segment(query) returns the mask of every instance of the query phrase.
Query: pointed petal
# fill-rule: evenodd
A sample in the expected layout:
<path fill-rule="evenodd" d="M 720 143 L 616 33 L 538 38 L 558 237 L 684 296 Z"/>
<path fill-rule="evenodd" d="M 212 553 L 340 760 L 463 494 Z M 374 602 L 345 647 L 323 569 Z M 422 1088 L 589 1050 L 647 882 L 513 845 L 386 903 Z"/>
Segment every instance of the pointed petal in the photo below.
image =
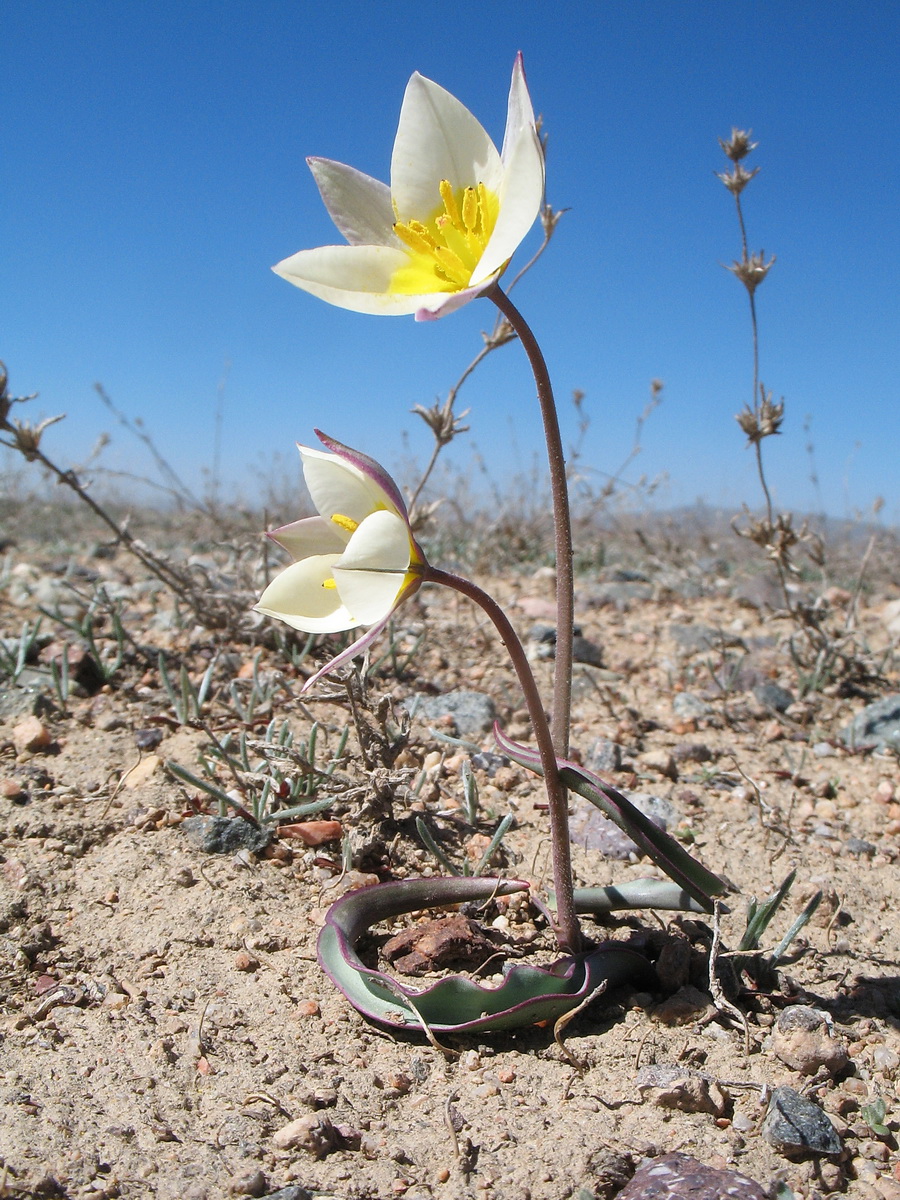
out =
<path fill-rule="evenodd" d="M 404 97 L 391 161 L 391 192 L 397 219 L 404 221 L 411 219 L 428 220 L 442 206 L 439 191 L 440 181 L 446 179 L 456 188 L 476 185 L 481 181 L 494 192 L 498 192 L 502 179 L 502 168 L 498 152 L 480 123 L 455 97 L 435 83 L 416 73 L 410 79 Z"/>
<path fill-rule="evenodd" d="M 524 128 L 511 147 L 505 167 L 503 182 L 498 195 L 500 206 L 496 225 L 482 257 L 473 274 L 473 283 L 480 283 L 495 273 L 507 262 L 531 228 L 539 212 L 544 192 L 544 158 L 539 139 L 534 126 Z"/>
<path fill-rule="evenodd" d="M 397 247 L 399 244 L 392 230 L 395 219 L 391 202 L 390 190 L 387 185 L 347 165 L 323 158 L 312 157 L 307 160 L 328 212 L 337 227 L 351 245 L 380 245 Z"/>
<path fill-rule="evenodd" d="M 390 612 L 384 619 L 369 629 L 359 638 L 324 666 L 306 681 L 301 689 L 301 694 L 307 691 L 322 678 L 364 652 L 385 628 L 391 615 Z"/>
<path fill-rule="evenodd" d="M 420 322 L 437 320 L 457 310 L 482 294 L 495 283 L 501 272 L 497 271 L 489 278 L 475 287 L 471 287 L 464 290 L 435 297 L 419 297 L 419 302 L 423 305 L 415 311 L 415 321 Z M 423 303 L 430 299 L 434 302 L 429 304 Z"/>
<path fill-rule="evenodd" d="M 269 584 L 255 607 L 257 611 L 276 618 L 301 631 L 321 633 L 343 631 L 354 627 L 360 623 L 344 607 L 338 588 L 324 586 L 326 581 L 333 578 L 333 566 L 340 556 L 333 554 L 315 556 L 290 565 Z"/>
<path fill-rule="evenodd" d="M 378 462 L 361 452 L 345 445 L 316 428 L 316 435 L 329 452 L 338 456 L 367 476 L 377 488 L 389 498 L 395 508 L 404 518 L 407 514 L 406 504 L 395 482 L 387 472 Z"/>
<path fill-rule="evenodd" d="M 314 504 L 322 517 L 329 523 L 332 516 L 340 514 L 359 524 L 379 508 L 394 509 L 393 497 L 376 483 L 374 479 L 353 463 L 342 456 L 310 447 L 298 446 L 302 458 L 304 478 Z M 349 531 L 347 536 L 342 538 L 342 548 L 350 541 Z"/>
<path fill-rule="evenodd" d="M 379 315 L 411 315 L 422 303 L 421 297 L 389 293 L 390 280 L 395 271 L 409 262 L 408 256 L 403 250 L 381 245 L 353 246 L 328 246 L 299 252 L 277 264 L 272 270 L 292 284 L 329 303 L 348 310 Z"/>
<path fill-rule="evenodd" d="M 380 635 L 387 625 L 396 608 L 407 598 L 417 590 L 421 583 L 421 579 L 417 577 L 408 580 L 397 596 L 394 608 L 353 643 L 317 672 L 303 686 L 300 692 L 305 692 L 320 679 L 338 667 L 343 665 L 365 651 L 370 644 Z"/>
<path fill-rule="evenodd" d="M 523 55 L 519 52 L 514 63 L 508 102 L 507 121 L 501 153 L 501 158 L 505 166 L 513 146 L 523 131 L 529 128 L 535 129 L 535 121 L 533 108 L 525 77 Z"/>
<path fill-rule="evenodd" d="M 294 522 L 270 532 L 267 536 L 288 551 L 295 561 L 314 555 L 331 554 L 340 555 L 350 538 L 350 533 L 321 517 L 311 517 Z"/>

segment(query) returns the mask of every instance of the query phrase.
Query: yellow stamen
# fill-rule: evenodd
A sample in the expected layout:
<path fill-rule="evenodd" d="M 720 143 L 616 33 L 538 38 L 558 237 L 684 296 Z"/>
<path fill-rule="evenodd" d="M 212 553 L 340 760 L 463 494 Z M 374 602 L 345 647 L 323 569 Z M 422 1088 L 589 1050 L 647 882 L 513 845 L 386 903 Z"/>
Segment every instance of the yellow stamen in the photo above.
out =
<path fill-rule="evenodd" d="M 336 513 L 331 515 L 331 521 L 351 534 L 355 532 L 358 528 L 359 523 L 347 516 L 339 513 Z"/>
<path fill-rule="evenodd" d="M 337 587 L 336 582 L 332 576 L 322 582 L 322 587 L 326 589 L 336 590 Z"/>
<path fill-rule="evenodd" d="M 394 232 L 409 252 L 409 262 L 394 272 L 390 285 L 391 293 L 408 294 L 435 292 L 455 292 L 468 286 L 493 232 L 499 211 L 499 199 L 482 183 L 454 191 L 448 180 L 441 180 L 439 187 L 441 205 L 426 222 L 415 220 L 394 223 Z"/>

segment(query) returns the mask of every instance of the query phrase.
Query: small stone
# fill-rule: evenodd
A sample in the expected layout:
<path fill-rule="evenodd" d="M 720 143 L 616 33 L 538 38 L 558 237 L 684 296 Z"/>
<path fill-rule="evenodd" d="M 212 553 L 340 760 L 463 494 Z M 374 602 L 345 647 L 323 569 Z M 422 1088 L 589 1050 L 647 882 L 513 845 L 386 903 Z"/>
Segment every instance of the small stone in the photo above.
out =
<path fill-rule="evenodd" d="M 804 1074 L 813 1075 L 822 1067 L 832 1074 L 843 1069 L 848 1061 L 847 1049 L 841 1040 L 833 1036 L 825 1013 L 809 1006 L 793 1005 L 786 1008 L 779 1014 L 772 1036 L 771 1049 L 786 1065 Z"/>
<path fill-rule="evenodd" d="M 637 1075 L 636 1083 L 638 1090 L 658 1107 L 694 1113 L 707 1113 L 717 1117 L 724 1115 L 730 1099 L 726 1092 L 714 1081 L 698 1073 L 677 1065 L 656 1064 L 641 1069 Z"/>
<path fill-rule="evenodd" d="M 234 1176 L 229 1184 L 229 1191 L 231 1195 L 258 1197 L 265 1195 L 268 1185 L 267 1177 L 260 1169 Z"/>
<path fill-rule="evenodd" d="M 301 1149 L 318 1159 L 324 1158 L 336 1144 L 337 1136 L 333 1125 L 329 1118 L 319 1113 L 313 1113 L 297 1119 L 276 1131 L 272 1136 L 272 1143 L 275 1148 L 281 1150 Z"/>
<path fill-rule="evenodd" d="M 17 753 L 36 752 L 49 746 L 52 740 L 51 734 L 39 717 L 32 715 L 25 718 L 14 726 L 12 734 L 13 745 Z"/>
<path fill-rule="evenodd" d="M 235 818 L 212 816 L 191 816 L 182 821 L 181 826 L 190 841 L 207 854 L 221 853 L 232 854 L 242 849 L 255 853 L 262 851 L 271 839 L 269 830 L 261 828 L 242 818 Z"/>
<path fill-rule="evenodd" d="M 753 689 L 753 694 L 758 703 L 764 707 L 780 713 L 784 713 L 794 701 L 793 693 L 773 682 L 769 681 L 761 684 Z"/>
<path fill-rule="evenodd" d="M 872 843 L 857 837 L 850 837 L 845 843 L 845 849 L 848 853 L 858 857 L 872 857 L 877 851 L 877 847 Z"/>
<path fill-rule="evenodd" d="M 692 986 L 688 985 L 654 1007 L 650 1013 L 651 1019 L 665 1025 L 672 1026 L 687 1024 L 710 1016 L 715 1010 L 709 995 Z"/>
<path fill-rule="evenodd" d="M 162 729 L 158 727 L 149 728 L 138 730 L 135 734 L 135 744 L 139 750 L 144 751 L 155 750 L 163 740 L 164 734 Z"/>
<path fill-rule="evenodd" d="M 607 738 L 598 738 L 588 750 L 585 761 L 585 766 L 590 770 L 597 773 L 615 773 L 621 769 L 622 759 L 622 746 Z"/>
<path fill-rule="evenodd" d="M 320 1006 L 315 1000 L 306 1000 L 298 1003 L 296 1007 L 296 1011 L 299 1016 L 306 1017 L 317 1016 L 320 1012 Z"/>
<path fill-rule="evenodd" d="M 673 781 L 678 781 L 678 769 L 672 754 L 666 750 L 650 750 L 639 755 L 638 762 L 641 768 L 658 774 Z"/>
<path fill-rule="evenodd" d="M 247 951 L 243 950 L 238 952 L 235 956 L 234 963 L 235 968 L 240 971 L 250 973 L 255 971 L 259 968 L 260 964 L 259 960 Z"/>
<path fill-rule="evenodd" d="M 139 760 L 137 764 L 127 772 L 123 782 L 124 787 L 129 790 L 134 790 L 146 784 L 154 775 L 161 766 L 161 759 L 155 754 L 149 754 Z"/>
<path fill-rule="evenodd" d="M 23 798 L 27 798 L 27 793 L 22 785 L 18 780 L 11 778 L 0 779 L 0 796 L 15 803 L 21 802 Z"/>
<path fill-rule="evenodd" d="M 424 723 L 435 723 L 446 717 L 451 718 L 460 737 L 478 737 L 492 729 L 496 716 L 495 704 L 489 695 L 474 691 L 461 690 L 436 696 L 417 696 L 409 702 L 415 704 L 416 717 Z"/>
<path fill-rule="evenodd" d="M 900 694 L 894 694 L 867 706 L 855 716 L 850 725 L 841 732 L 840 736 L 845 745 L 855 749 L 872 746 L 879 750 L 900 749 Z"/>
<path fill-rule="evenodd" d="M 616 1195 L 616 1200 L 684 1200 L 687 1196 L 692 1200 L 751 1200 L 766 1200 L 767 1192 L 757 1183 L 748 1177 L 730 1170 L 711 1167 L 686 1154 L 675 1152 L 652 1159 L 642 1164 L 626 1187 Z"/>
<path fill-rule="evenodd" d="M 711 705 L 697 696 L 689 692 L 680 692 L 675 695 L 672 704 L 674 714 L 682 719 L 691 720 L 701 719 L 711 715 L 713 710 Z"/>
<path fill-rule="evenodd" d="M 822 1109 L 790 1087 L 783 1086 L 774 1089 L 761 1129 L 762 1135 L 774 1146 L 786 1155 L 799 1152 L 807 1152 L 824 1155 L 836 1155 L 842 1152 L 842 1142 L 834 1127 Z"/>

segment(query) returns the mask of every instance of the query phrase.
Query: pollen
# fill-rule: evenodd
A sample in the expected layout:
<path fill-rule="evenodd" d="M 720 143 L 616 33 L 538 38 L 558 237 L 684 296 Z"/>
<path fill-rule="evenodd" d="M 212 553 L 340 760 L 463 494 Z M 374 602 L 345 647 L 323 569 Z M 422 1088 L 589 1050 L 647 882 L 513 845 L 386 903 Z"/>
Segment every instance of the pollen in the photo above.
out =
<path fill-rule="evenodd" d="M 352 534 L 357 530 L 359 523 L 344 514 L 334 513 L 329 519 L 341 528 Z"/>
<path fill-rule="evenodd" d="M 331 577 L 324 580 L 323 581 L 321 586 L 325 589 L 336 590 L 337 587 L 336 582 L 333 577 Z"/>
<path fill-rule="evenodd" d="M 394 223 L 393 231 L 409 252 L 409 262 L 394 273 L 390 285 L 391 293 L 410 294 L 459 291 L 468 286 L 493 232 L 499 211 L 499 198 L 482 183 L 454 190 L 449 180 L 442 180 L 439 188 L 441 204 L 430 219 L 424 222 L 414 220 Z"/>

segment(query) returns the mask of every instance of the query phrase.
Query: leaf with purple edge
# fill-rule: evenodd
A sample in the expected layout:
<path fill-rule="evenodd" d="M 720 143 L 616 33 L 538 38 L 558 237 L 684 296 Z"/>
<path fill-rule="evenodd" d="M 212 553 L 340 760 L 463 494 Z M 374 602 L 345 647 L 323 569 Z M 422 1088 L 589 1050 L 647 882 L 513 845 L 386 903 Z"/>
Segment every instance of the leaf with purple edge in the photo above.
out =
<path fill-rule="evenodd" d="M 408 912 L 527 891 L 529 886 L 525 881 L 469 877 L 407 880 L 376 885 L 348 893 L 329 908 L 318 942 L 318 960 L 325 973 L 358 1011 L 381 1025 L 400 1030 L 423 1029 L 423 1021 L 434 1033 L 483 1031 L 525 1027 L 543 1021 L 553 1021 L 578 1006 L 605 981 L 612 985 L 631 980 L 645 983 L 653 972 L 644 956 L 617 944 L 608 944 L 583 955 L 561 959 L 546 969 L 519 963 L 508 969 L 499 987 L 488 986 L 455 974 L 422 989 L 411 989 L 379 971 L 366 967 L 357 954 L 356 945 L 371 924 Z"/>
<path fill-rule="evenodd" d="M 728 889 L 726 883 L 699 863 L 672 837 L 656 825 L 622 794 L 595 775 L 574 762 L 558 758 L 557 763 L 560 779 L 565 786 L 593 804 L 634 840 L 638 847 L 707 912 L 712 912 L 714 908 L 712 897 L 725 893 Z M 495 722 L 494 737 L 501 750 L 515 761 L 539 774 L 543 774 L 539 753 L 531 748 L 513 740 Z"/>

